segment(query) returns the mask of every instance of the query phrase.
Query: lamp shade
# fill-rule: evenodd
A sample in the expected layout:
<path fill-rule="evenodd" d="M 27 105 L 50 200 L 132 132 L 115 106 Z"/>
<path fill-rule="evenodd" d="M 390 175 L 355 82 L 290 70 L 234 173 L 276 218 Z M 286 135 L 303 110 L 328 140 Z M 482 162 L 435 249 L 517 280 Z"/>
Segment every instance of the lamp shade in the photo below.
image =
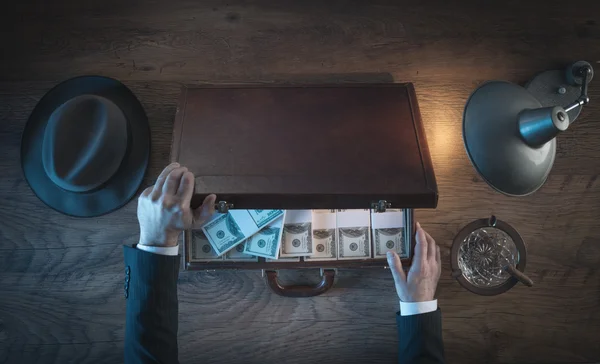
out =
<path fill-rule="evenodd" d="M 521 196 L 533 193 L 543 185 L 549 174 L 554 162 L 556 151 L 556 139 L 552 138 L 548 141 L 538 146 L 533 146 L 525 141 L 522 133 L 519 129 L 520 116 L 524 110 L 531 111 L 542 108 L 540 102 L 530 93 L 525 89 L 512 83 L 500 81 L 491 81 L 480 86 L 472 94 L 466 104 L 463 117 L 463 137 L 466 150 L 473 165 L 483 179 L 492 187 L 502 193 L 515 196 Z M 551 125 L 554 116 L 548 116 Z"/>

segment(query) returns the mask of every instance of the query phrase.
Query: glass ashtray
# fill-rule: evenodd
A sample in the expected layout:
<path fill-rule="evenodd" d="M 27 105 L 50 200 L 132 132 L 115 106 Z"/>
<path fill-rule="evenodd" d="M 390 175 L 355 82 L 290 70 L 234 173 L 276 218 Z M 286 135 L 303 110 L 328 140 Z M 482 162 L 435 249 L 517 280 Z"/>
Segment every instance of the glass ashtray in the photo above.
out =
<path fill-rule="evenodd" d="M 519 260 L 519 253 L 513 240 L 507 233 L 494 227 L 483 227 L 475 230 L 462 240 L 458 254 L 458 266 L 461 271 L 463 276 L 472 284 L 479 287 L 491 287 L 500 285 L 512 277 L 505 268 L 507 265 L 516 265 Z"/>
<path fill-rule="evenodd" d="M 514 277 L 525 270 L 526 250 L 522 239 L 516 230 L 508 224 L 493 217 L 476 220 L 465 226 L 457 235 L 454 240 L 451 253 L 452 276 L 457 279 L 459 283 L 470 291 L 482 295 L 494 295 L 502 293 L 514 286 L 519 281 Z"/>

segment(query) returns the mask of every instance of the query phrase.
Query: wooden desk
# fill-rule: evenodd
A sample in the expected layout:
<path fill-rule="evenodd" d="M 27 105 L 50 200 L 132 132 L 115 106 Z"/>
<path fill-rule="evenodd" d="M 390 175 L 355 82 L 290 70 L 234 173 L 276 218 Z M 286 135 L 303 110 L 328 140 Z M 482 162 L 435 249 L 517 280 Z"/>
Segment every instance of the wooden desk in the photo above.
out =
<path fill-rule="evenodd" d="M 443 248 L 444 272 L 438 291 L 443 320 L 448 363 L 552 363 L 600 361 L 600 309 L 600 86 L 598 76 L 590 86 L 591 103 L 567 133 L 558 138 L 558 158 L 547 184 L 531 197 L 509 198 L 494 192 L 475 174 L 462 145 L 461 128 L 463 106 L 471 91 L 485 79 L 502 79 L 522 83 L 540 71 L 585 58 L 600 70 L 600 3 L 592 0 L 569 4 L 559 1 L 464 1 L 458 6 L 449 1 L 346 1 L 342 2 L 252 1 L 155 1 L 47 2 L 27 0 L 10 4 L 0 16 L 3 55 L 0 71 L 0 363 L 113 363 L 122 361 L 124 318 L 122 244 L 133 244 L 138 237 L 135 201 L 115 213 L 95 219 L 73 219 L 50 210 L 32 194 L 21 174 L 19 160 L 20 133 L 34 104 L 57 82 L 76 75 L 97 74 L 119 78 L 134 91 L 146 109 L 152 127 L 152 159 L 144 185 L 149 185 L 168 161 L 172 125 L 181 84 L 238 83 L 414 82 L 440 188 L 439 209 L 415 214 Z M 182 273 L 179 278 L 181 362 L 309 363 L 392 362 L 396 359 L 396 330 L 394 314 L 398 307 L 390 272 L 342 271 L 332 293 L 311 299 L 284 299 L 271 293 L 257 272 Z M 531 290 L 520 285 L 498 297 L 476 297 L 449 277 L 448 251 L 453 237 L 464 224 L 493 213 L 519 230 L 529 250 L 527 272 L 537 283 Z"/>

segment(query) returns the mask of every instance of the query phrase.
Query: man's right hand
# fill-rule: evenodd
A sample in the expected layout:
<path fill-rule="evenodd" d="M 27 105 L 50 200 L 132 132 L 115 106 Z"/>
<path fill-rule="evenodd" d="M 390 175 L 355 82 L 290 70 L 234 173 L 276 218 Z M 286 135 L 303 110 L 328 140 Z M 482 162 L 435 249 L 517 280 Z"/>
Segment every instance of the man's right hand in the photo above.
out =
<path fill-rule="evenodd" d="M 416 246 L 412 264 L 407 276 L 404 271 L 399 256 L 394 252 L 388 252 L 387 257 L 388 263 L 394 279 L 396 289 L 398 296 L 402 302 L 421 302 L 433 300 L 437 286 L 441 273 L 441 262 L 440 249 L 436 244 L 434 239 L 422 229 L 417 221 L 416 242 Z"/>

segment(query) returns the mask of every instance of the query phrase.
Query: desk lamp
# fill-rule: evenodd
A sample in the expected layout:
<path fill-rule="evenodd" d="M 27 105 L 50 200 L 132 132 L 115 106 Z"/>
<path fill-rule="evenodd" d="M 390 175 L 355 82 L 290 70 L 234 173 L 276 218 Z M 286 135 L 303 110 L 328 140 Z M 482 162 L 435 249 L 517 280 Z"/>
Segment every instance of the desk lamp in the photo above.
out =
<path fill-rule="evenodd" d="M 543 185 L 547 178 L 554 162 L 556 153 L 556 136 L 567 129 L 579 114 L 581 108 L 589 102 L 587 92 L 589 83 L 593 76 L 593 69 L 588 62 L 580 61 L 569 66 L 566 70 L 547 71 L 540 74 L 523 87 L 505 81 L 492 81 L 484 83 L 473 92 L 466 104 L 463 117 L 463 137 L 466 150 L 472 163 L 479 174 L 491 187 L 506 195 L 521 196 L 533 193 Z"/>

